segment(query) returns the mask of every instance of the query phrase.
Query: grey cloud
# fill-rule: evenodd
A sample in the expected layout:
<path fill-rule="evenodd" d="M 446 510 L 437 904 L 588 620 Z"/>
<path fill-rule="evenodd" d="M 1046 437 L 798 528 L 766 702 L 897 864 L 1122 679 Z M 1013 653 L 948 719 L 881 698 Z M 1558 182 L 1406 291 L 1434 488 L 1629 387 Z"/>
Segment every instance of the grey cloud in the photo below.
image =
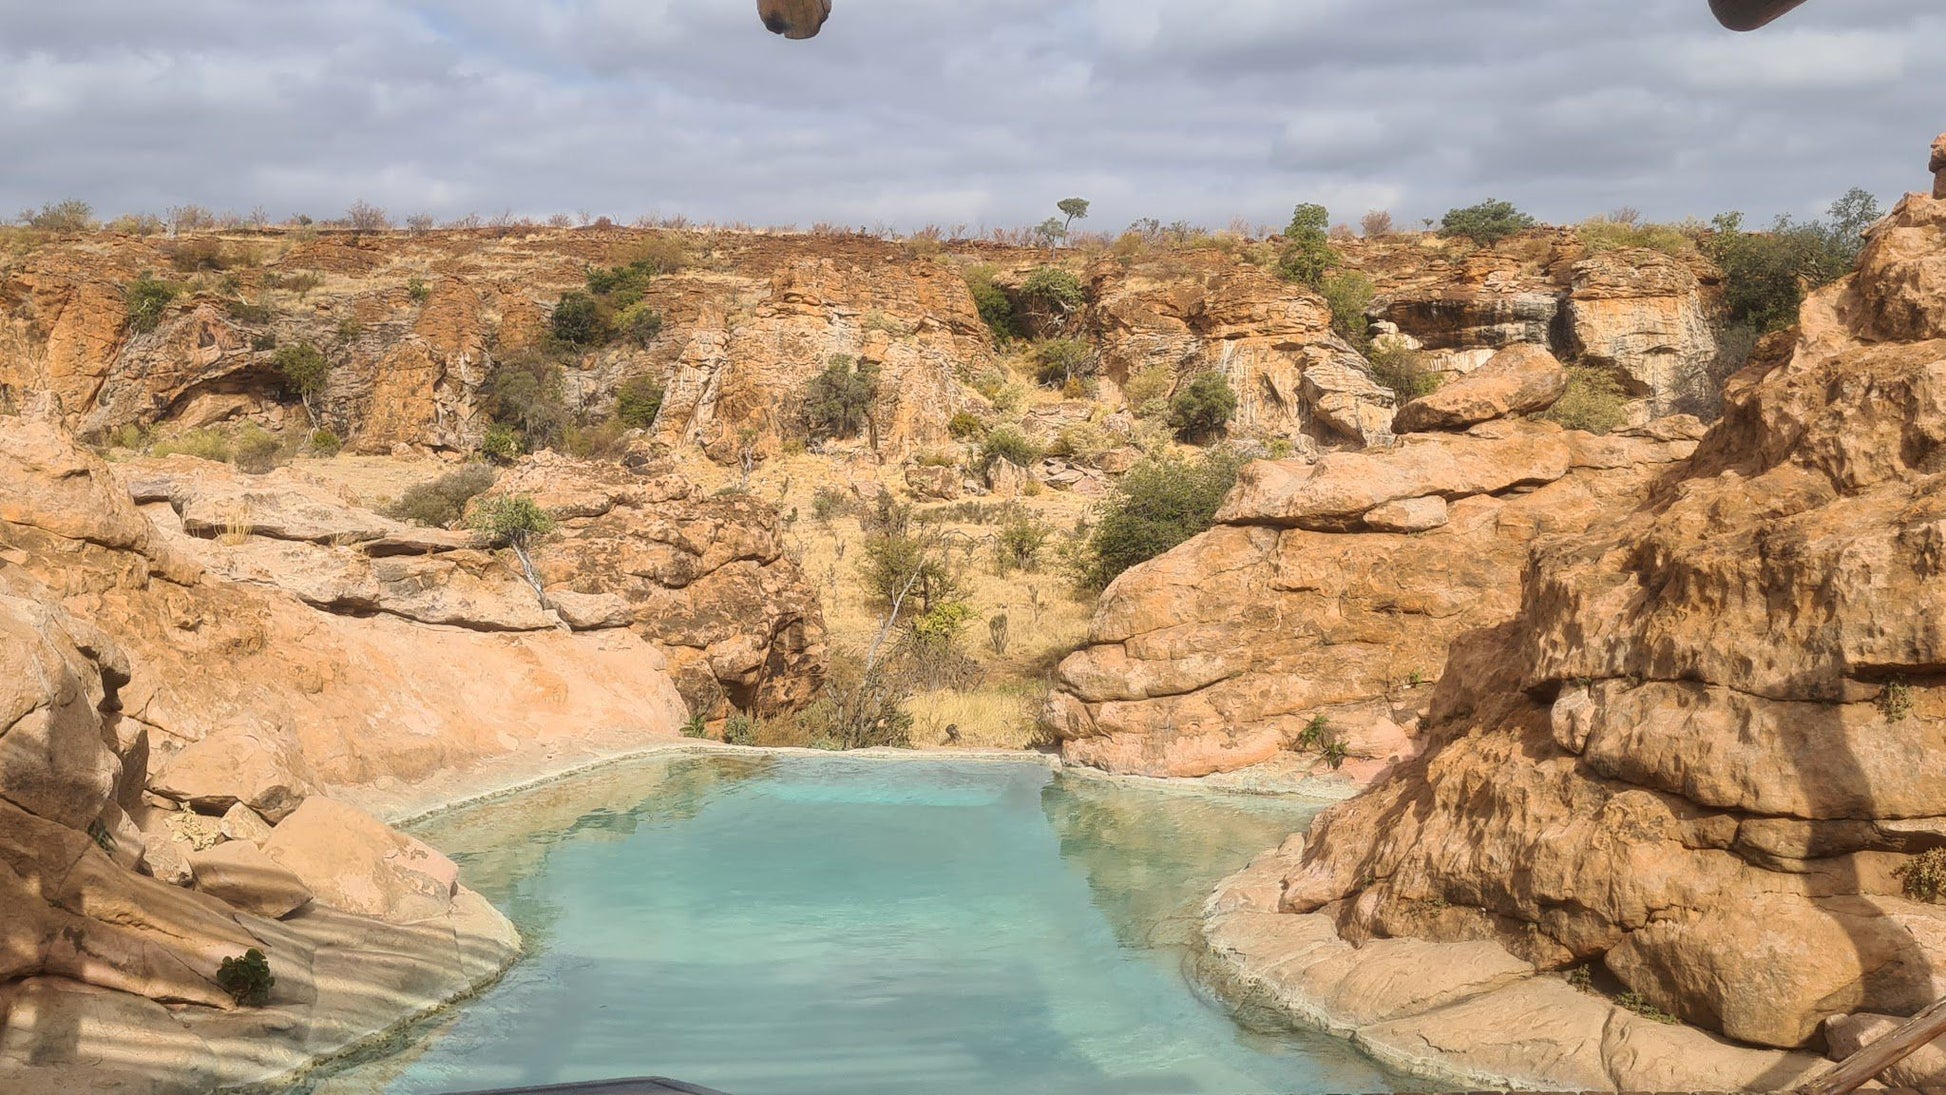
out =
<path fill-rule="evenodd" d="M 658 213 L 757 223 L 1032 224 L 1070 193 L 1095 198 L 1093 226 L 1114 229 L 1138 217 L 1281 224 L 1296 201 L 1324 200 L 1342 220 L 1387 204 L 1406 222 L 1493 194 L 1560 221 L 1628 204 L 1657 217 L 1705 216 L 1725 208 L 1811 214 L 1852 184 L 1892 197 L 1919 182 L 1926 143 L 1946 122 L 1931 60 L 1946 51 L 1946 19 L 1931 0 L 1818 0 L 1762 35 L 1732 36 L 1715 28 L 1699 0 L 981 0 L 842 0 L 820 38 L 796 44 L 767 35 L 744 0 L 319 0 L 301 5 L 237 0 L 183 0 L 165 7 L 118 0 L 0 0 L 0 143 L 12 161 L 0 176 L 0 211 L 76 195 L 109 212 L 185 203 L 325 216 L 362 197 L 404 212 Z"/>

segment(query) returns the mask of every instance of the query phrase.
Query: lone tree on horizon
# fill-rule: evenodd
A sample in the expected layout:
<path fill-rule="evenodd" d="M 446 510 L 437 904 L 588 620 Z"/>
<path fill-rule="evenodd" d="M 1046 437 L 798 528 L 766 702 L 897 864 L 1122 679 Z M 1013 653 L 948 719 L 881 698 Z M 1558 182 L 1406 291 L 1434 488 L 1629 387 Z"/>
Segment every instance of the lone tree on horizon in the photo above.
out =
<path fill-rule="evenodd" d="M 1088 199 L 1077 197 L 1071 197 L 1057 202 L 1057 208 L 1067 218 L 1062 227 L 1064 236 L 1070 229 L 1074 220 L 1088 218 L 1091 203 Z"/>

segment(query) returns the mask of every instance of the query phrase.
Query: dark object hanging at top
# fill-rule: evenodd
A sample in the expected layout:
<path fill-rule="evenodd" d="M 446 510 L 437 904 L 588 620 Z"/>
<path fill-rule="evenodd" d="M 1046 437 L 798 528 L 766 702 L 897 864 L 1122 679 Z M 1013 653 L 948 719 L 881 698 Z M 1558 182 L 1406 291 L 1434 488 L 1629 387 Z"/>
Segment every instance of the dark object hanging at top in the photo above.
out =
<path fill-rule="evenodd" d="M 758 10 L 763 23 L 771 32 L 793 39 L 807 39 L 815 36 L 831 14 L 832 0 L 758 0 Z"/>
<path fill-rule="evenodd" d="M 1710 0 L 1711 9 L 1721 23 L 1732 30 L 1745 31 L 1758 29 L 1803 4 L 1806 0 Z"/>

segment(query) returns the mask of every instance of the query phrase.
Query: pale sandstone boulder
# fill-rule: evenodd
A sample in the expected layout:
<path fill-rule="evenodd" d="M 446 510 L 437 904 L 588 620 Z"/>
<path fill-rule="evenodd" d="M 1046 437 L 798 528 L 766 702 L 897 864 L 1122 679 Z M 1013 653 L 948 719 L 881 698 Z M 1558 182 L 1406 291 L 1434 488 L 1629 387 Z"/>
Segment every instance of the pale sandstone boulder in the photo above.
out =
<path fill-rule="evenodd" d="M 150 779 L 149 788 L 154 794 L 188 805 L 205 814 L 220 816 L 241 803 L 275 825 L 293 813 L 316 789 L 308 765 L 285 733 L 268 727 L 232 726 L 214 732 L 169 758 Z"/>
<path fill-rule="evenodd" d="M 254 843 L 232 840 L 205 851 L 191 853 L 187 860 L 194 876 L 196 889 L 226 902 L 236 908 L 274 919 L 284 917 L 309 902 L 313 894 L 300 878 L 274 860 Z"/>
<path fill-rule="evenodd" d="M 1653 415 L 1673 414 L 1688 403 L 1708 395 L 1713 383 L 1708 371 L 1719 351 L 1701 281 L 1690 267 L 1670 256 L 1638 248 L 1598 253 L 1572 264 L 1566 311 L 1570 349 L 1583 365 L 1614 370 L 1633 391 L 1647 398 Z"/>
<path fill-rule="evenodd" d="M 1405 533 L 1425 532 L 1445 526 L 1449 521 L 1450 508 L 1445 498 L 1437 495 L 1385 503 L 1365 513 L 1362 519 L 1364 526 L 1376 532 Z"/>
<path fill-rule="evenodd" d="M 239 801 L 228 809 L 220 820 L 220 832 L 229 841 L 245 841 L 260 845 L 271 836 L 272 827 L 261 815 Z"/>
<path fill-rule="evenodd" d="M 1846 1059 L 1894 1031 L 1905 1023 L 1905 1018 L 1867 1013 L 1835 1016 L 1826 1022 L 1824 1029 L 1829 1055 L 1835 1060 Z M 1889 1088 L 1936 1088 L 1946 1082 L 1946 1037 L 1923 1046 L 1880 1075 L 1877 1080 Z"/>
<path fill-rule="evenodd" d="M 1391 425 L 1398 434 L 1440 430 L 1462 430 L 1485 421 L 1547 409 L 1566 391 L 1568 376 L 1558 361 L 1544 347 L 1522 344 L 1498 352 L 1486 365 L 1400 408 Z"/>
<path fill-rule="evenodd" d="M 362 811 L 315 795 L 277 825 L 261 852 L 296 877 L 320 901 L 342 911 L 402 924 L 427 920 L 442 915 L 451 904 L 459 872 L 449 859 L 417 840 L 395 832 Z"/>
<path fill-rule="evenodd" d="M 116 691 L 127 678 L 127 664 L 118 650 L 97 632 L 29 601 L 6 595 L 7 587 L 0 584 L 0 792 L 20 806 L 70 828 L 85 828 L 101 814 L 122 776 L 122 760 L 102 733 L 101 710 L 119 704 Z"/>
<path fill-rule="evenodd" d="M 962 480 L 958 468 L 949 466 L 911 465 L 906 468 L 904 475 L 907 486 L 915 498 L 930 501 L 949 501 L 960 497 Z"/>

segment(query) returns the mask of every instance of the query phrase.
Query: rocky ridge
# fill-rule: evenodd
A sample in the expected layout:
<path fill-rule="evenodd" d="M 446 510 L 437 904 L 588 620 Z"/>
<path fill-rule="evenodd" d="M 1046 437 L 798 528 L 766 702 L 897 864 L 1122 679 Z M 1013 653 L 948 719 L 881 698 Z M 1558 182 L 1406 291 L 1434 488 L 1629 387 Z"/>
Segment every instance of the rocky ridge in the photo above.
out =
<path fill-rule="evenodd" d="M 1211 904 L 1206 928 L 1219 959 L 1290 1006 L 1440 1072 L 1587 1089 L 1785 1088 L 1803 1076 L 1819 1051 L 1841 1054 L 1867 1031 L 1946 996 L 1946 913 L 1906 883 L 1916 856 L 1946 847 L 1946 805 L 1928 774 L 1940 764 L 1936 554 L 1942 421 L 1937 390 L 1946 367 L 1946 200 L 1913 194 L 1873 231 L 1856 275 L 1811 297 L 1795 333 L 1770 340 L 1726 392 L 1727 412 L 1680 469 L 1619 521 L 1538 544 L 1510 620 L 1458 638 L 1425 722 L 1424 754 L 1317 820 L 1310 833 L 1233 880 Z M 1347 997 L 1357 975 L 1391 953 L 1410 954 L 1413 981 Z M 1687 1027 L 1648 1028 L 1598 992 L 1638 1010 L 1665 1013 Z M 1896 1079 L 1937 1084 L 1920 1057 Z M 1644 1057 L 1644 1033 L 1669 1044 Z"/>

